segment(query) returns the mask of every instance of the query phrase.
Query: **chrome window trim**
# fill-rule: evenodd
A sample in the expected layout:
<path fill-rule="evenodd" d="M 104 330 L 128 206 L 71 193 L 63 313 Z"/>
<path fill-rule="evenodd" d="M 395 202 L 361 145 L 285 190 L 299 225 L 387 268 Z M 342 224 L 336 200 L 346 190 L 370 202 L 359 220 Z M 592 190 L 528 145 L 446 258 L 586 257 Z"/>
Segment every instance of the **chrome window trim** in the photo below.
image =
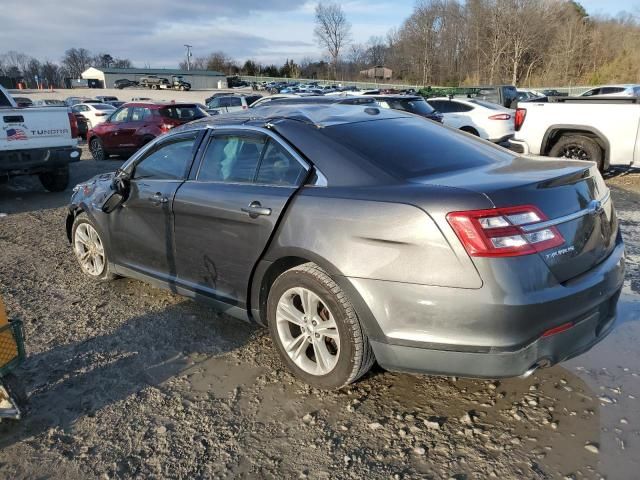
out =
<path fill-rule="evenodd" d="M 608 191 L 602 196 L 600 200 L 594 200 L 590 202 L 588 207 L 577 212 L 550 220 L 542 222 L 520 226 L 520 228 L 523 232 L 527 233 L 536 231 L 572 221 L 587 215 L 592 215 L 597 213 L 610 199 L 610 190 L 606 190 Z"/>

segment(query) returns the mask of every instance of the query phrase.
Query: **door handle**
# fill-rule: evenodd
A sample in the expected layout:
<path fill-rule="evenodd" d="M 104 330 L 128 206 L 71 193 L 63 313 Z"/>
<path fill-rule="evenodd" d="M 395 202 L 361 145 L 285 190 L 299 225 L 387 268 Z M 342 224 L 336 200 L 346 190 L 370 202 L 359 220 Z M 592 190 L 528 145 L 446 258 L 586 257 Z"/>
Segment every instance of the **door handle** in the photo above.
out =
<path fill-rule="evenodd" d="M 150 201 L 157 205 L 162 204 L 168 203 L 168 198 L 163 196 L 160 192 L 157 192 L 156 194 L 150 197 L 149 198 Z"/>
<path fill-rule="evenodd" d="M 248 207 L 242 207 L 241 210 L 249 215 L 250 217 L 255 218 L 258 216 L 270 216 L 272 211 L 271 208 L 262 207 L 261 203 L 257 201 L 252 201 Z"/>

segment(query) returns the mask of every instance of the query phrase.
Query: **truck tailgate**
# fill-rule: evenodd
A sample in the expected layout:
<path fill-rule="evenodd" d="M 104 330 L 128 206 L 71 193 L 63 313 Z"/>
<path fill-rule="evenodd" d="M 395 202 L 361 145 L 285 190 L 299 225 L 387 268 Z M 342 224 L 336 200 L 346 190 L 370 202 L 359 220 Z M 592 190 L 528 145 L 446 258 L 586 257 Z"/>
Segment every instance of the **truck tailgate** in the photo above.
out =
<path fill-rule="evenodd" d="M 72 136 L 68 112 L 65 107 L 47 107 L 43 108 L 18 108 L 0 109 L 0 151 L 9 151 L 16 150 L 67 147 L 76 146 L 77 142 Z"/>

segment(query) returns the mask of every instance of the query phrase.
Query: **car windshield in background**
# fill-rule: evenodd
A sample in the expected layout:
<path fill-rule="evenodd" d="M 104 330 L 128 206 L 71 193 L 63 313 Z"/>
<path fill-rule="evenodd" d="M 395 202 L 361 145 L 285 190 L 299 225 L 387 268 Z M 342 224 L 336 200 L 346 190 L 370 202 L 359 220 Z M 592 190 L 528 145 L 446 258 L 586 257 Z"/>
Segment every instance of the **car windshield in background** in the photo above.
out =
<path fill-rule="evenodd" d="M 158 111 L 162 117 L 169 118 L 175 120 L 193 120 L 205 117 L 206 113 L 201 110 L 198 106 L 194 105 L 177 105 L 175 106 L 170 106 L 164 107 Z"/>
<path fill-rule="evenodd" d="M 499 105 L 487 101 L 476 99 L 469 99 L 468 102 L 476 104 L 492 110 L 503 110 L 503 108 Z"/>
<path fill-rule="evenodd" d="M 405 111 L 411 113 L 422 115 L 428 115 L 433 114 L 435 110 L 423 99 L 386 99 L 386 101 L 391 108 L 397 110 Z"/>
<path fill-rule="evenodd" d="M 92 104 L 93 107 L 97 110 L 113 110 L 116 108 L 111 105 L 105 104 Z"/>
<path fill-rule="evenodd" d="M 471 140 L 465 135 L 450 135 L 452 131 L 415 118 L 397 118 L 393 119 L 337 125 L 321 129 L 325 135 L 397 178 L 407 179 L 483 166 L 512 158 L 512 153 L 481 141 Z"/>

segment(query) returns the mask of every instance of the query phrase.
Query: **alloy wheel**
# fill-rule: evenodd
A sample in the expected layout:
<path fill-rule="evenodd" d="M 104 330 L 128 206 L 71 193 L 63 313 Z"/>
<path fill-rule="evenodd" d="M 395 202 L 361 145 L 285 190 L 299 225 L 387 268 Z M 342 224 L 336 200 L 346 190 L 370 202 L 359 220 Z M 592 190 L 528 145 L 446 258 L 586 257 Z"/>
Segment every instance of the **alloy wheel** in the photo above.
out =
<path fill-rule="evenodd" d="M 283 294 L 278 302 L 276 312 L 276 321 L 277 331 L 284 349 L 293 362 L 301 369 L 310 374 L 319 376 L 328 374 L 334 369 L 338 361 L 340 350 L 340 335 L 333 315 L 321 298 L 309 289 L 302 287 L 296 287 L 288 290 Z"/>
<path fill-rule="evenodd" d="M 74 251 L 82 269 L 89 275 L 97 277 L 103 273 L 105 266 L 105 256 L 104 247 L 100 238 L 94 227 L 88 223 L 80 223 L 75 230 L 74 243 Z"/>
<path fill-rule="evenodd" d="M 104 149 L 101 142 L 99 140 L 95 139 L 91 141 L 90 146 L 90 150 L 94 159 L 97 160 L 102 160 L 105 158 Z"/>

